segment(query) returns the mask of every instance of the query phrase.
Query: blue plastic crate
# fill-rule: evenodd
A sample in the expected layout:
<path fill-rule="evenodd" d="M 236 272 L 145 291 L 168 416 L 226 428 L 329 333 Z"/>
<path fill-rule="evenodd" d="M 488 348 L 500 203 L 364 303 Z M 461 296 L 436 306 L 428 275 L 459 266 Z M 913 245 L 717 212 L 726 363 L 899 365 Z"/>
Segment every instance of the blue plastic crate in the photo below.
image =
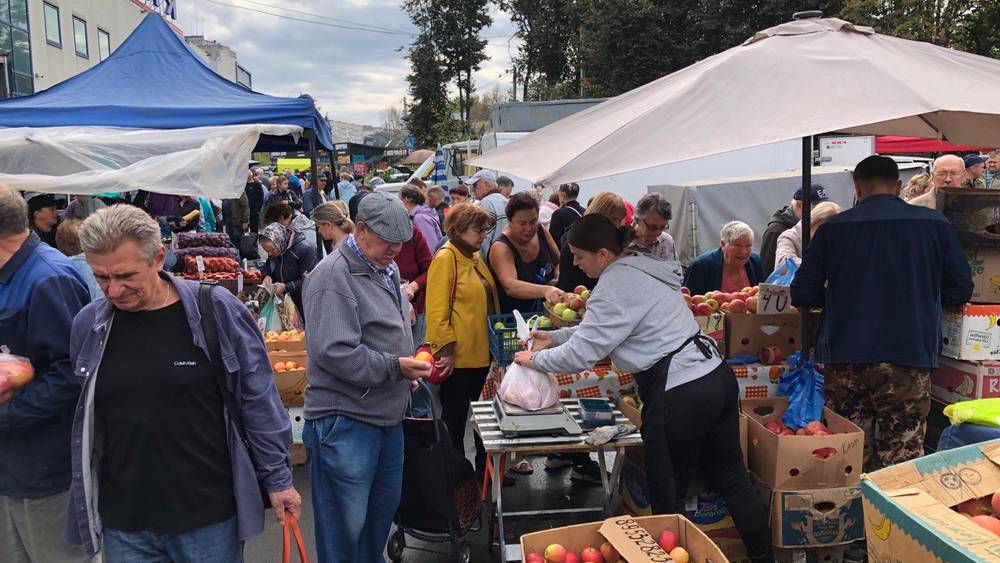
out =
<path fill-rule="evenodd" d="M 513 363 L 513 357 L 516 352 L 523 350 L 523 346 L 518 338 L 514 314 L 488 315 L 487 325 L 489 345 L 491 354 L 500 367 L 506 367 Z M 498 321 L 503 323 L 505 328 L 499 330 L 494 326 Z M 525 320 L 529 319 L 538 313 L 525 314 Z"/>

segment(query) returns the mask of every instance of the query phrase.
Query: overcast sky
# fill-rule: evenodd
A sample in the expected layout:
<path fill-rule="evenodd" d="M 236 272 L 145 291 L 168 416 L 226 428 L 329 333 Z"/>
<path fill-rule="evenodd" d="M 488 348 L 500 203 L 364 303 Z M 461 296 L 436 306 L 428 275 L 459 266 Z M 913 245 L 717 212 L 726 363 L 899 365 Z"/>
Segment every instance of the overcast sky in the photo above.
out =
<path fill-rule="evenodd" d="M 236 51 L 239 63 L 251 73 L 254 90 L 278 96 L 295 96 L 306 92 L 315 98 L 322 111 L 332 119 L 381 126 L 380 113 L 391 105 L 401 106 L 407 85 L 405 78 L 410 69 L 404 53 L 412 40 L 411 36 L 338 28 L 288 19 L 297 18 L 357 28 L 346 20 L 386 30 L 414 33 L 415 29 L 398 0 L 186 0 L 177 2 L 177 23 L 187 35 L 201 35 L 229 46 Z M 503 12 L 493 12 L 494 23 L 481 34 L 488 39 L 487 53 L 489 57 L 476 77 L 477 89 L 488 92 L 498 84 L 506 90 L 510 87 L 509 52 L 516 52 L 516 41 L 507 42 L 514 32 L 513 25 Z M 284 17 L 260 13 L 270 12 Z"/>

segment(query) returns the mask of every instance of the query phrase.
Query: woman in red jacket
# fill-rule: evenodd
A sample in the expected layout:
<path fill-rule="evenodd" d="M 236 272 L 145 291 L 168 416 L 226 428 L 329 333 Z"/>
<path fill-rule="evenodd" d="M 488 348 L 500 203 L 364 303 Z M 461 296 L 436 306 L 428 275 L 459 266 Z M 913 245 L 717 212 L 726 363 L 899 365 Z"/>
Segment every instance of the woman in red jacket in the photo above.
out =
<path fill-rule="evenodd" d="M 414 227 L 412 238 L 403 244 L 399 253 L 395 258 L 404 295 L 408 298 L 412 306 L 410 319 L 411 323 L 414 346 L 423 345 L 426 334 L 425 299 L 425 289 L 427 282 L 427 275 L 432 258 L 431 252 L 427 242 L 418 228 Z"/>

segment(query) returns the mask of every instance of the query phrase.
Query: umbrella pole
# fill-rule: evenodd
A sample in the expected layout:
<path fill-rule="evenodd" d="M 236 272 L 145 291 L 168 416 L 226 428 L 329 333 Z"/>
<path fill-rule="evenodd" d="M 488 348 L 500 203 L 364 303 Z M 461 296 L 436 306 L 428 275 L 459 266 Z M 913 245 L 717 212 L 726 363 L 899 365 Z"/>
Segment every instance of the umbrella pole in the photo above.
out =
<path fill-rule="evenodd" d="M 801 141 L 802 147 L 802 209 L 801 213 L 802 231 L 802 249 L 803 257 L 810 240 L 811 186 L 811 170 L 813 163 L 813 148 L 811 136 L 804 136 Z M 800 312 L 801 318 L 801 328 L 802 360 L 808 360 L 811 356 L 812 335 L 810 319 L 810 310 L 804 306 Z"/>

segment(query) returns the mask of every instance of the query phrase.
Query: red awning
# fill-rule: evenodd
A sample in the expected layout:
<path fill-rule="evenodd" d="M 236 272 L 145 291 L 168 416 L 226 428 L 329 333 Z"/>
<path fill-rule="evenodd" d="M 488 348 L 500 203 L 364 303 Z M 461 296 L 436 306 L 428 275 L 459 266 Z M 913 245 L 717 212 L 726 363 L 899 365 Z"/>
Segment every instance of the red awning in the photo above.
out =
<path fill-rule="evenodd" d="M 882 154 L 936 153 L 943 152 L 971 152 L 989 150 L 994 147 L 983 147 L 952 144 L 942 140 L 916 137 L 894 136 L 876 136 L 875 153 Z"/>

